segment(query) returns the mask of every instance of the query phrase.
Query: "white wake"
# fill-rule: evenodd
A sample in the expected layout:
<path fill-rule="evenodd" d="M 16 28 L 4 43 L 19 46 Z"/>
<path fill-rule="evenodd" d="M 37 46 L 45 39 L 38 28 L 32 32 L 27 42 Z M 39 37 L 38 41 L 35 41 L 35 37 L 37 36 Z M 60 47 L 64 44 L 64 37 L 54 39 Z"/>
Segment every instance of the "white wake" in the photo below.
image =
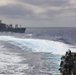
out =
<path fill-rule="evenodd" d="M 61 42 L 48 40 L 42 39 L 30 39 L 24 38 L 26 39 L 20 38 L 18 38 L 10 36 L 0 36 L 0 40 L 3 41 L 9 42 L 10 43 L 21 48 L 21 49 L 26 50 L 26 46 L 27 47 L 29 51 L 30 48 L 31 51 L 36 52 L 50 52 L 54 54 L 58 54 L 61 55 L 65 53 L 68 49 L 70 49 L 70 45 L 66 44 Z M 75 51 L 75 49 L 71 49 L 73 51 Z"/>

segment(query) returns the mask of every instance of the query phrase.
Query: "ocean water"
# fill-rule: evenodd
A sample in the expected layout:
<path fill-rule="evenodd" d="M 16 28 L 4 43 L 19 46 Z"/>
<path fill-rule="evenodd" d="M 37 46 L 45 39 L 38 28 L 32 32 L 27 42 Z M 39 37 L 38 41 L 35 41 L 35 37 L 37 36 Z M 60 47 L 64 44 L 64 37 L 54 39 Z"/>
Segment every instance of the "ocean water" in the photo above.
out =
<path fill-rule="evenodd" d="M 55 75 L 60 75 L 59 71 L 60 57 L 65 54 L 65 53 L 69 48 L 72 52 L 76 52 L 76 28 L 72 28 L 71 26 L 71 28 L 67 27 L 68 28 L 27 28 L 25 33 L 15 33 L 7 32 L 9 33 L 3 32 L 1 32 L 0 35 L 0 74 L 3 75 L 52 75 L 50 74 Z"/>

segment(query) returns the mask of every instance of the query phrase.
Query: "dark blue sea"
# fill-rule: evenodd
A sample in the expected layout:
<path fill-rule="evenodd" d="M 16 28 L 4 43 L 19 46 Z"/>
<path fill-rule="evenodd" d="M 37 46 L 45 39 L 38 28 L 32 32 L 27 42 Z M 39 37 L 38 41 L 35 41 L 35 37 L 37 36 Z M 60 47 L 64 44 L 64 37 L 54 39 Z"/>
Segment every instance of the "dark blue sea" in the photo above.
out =
<path fill-rule="evenodd" d="M 5 32 L 1 32 L 0 35 L 0 74 L 3 75 L 52 75 L 50 74 L 55 75 L 60 75 L 59 68 L 60 61 L 60 57 L 65 54 L 65 53 L 69 48 L 72 52 L 76 52 L 76 28 L 74 27 L 51 27 L 47 28 L 49 27 L 37 28 L 36 27 L 30 28 L 31 27 L 27 28 L 26 29 L 25 33 L 17 33 Z"/>

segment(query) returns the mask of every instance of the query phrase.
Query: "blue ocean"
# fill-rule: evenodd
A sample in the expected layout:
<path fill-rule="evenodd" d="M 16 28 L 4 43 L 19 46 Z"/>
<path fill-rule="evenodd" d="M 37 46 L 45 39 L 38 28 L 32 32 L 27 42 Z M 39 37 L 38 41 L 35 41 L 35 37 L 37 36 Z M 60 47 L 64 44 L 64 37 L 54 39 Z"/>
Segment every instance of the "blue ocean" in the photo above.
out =
<path fill-rule="evenodd" d="M 58 69 L 59 69 L 60 60 L 61 56 L 65 54 L 65 53 L 69 48 L 72 52 L 76 52 L 76 28 L 74 27 L 46 27 L 41 28 L 37 27 L 39 28 L 34 27 L 30 28 L 31 27 L 27 28 L 26 29 L 25 33 L 17 33 L 5 32 L 1 32 L 0 35 L 0 74 L 3 75 L 60 75 L 60 73 Z"/>

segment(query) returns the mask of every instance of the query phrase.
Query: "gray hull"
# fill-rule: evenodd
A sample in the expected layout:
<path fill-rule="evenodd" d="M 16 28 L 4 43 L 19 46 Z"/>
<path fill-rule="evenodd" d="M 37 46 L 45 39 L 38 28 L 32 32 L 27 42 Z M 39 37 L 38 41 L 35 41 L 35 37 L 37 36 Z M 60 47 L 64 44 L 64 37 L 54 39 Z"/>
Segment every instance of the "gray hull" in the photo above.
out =
<path fill-rule="evenodd" d="M 0 32 L 10 32 L 21 33 L 25 33 L 26 28 L 2 28 L 4 29 L 0 29 Z"/>

